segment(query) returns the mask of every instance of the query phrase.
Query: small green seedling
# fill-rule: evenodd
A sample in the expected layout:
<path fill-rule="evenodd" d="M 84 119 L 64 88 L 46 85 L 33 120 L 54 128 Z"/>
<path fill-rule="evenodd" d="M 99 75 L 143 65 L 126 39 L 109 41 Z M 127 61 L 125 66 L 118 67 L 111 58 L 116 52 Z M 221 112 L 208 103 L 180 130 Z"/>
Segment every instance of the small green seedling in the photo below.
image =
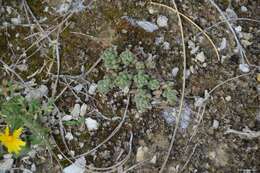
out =
<path fill-rule="evenodd" d="M 104 62 L 104 66 L 108 69 L 118 69 L 119 67 L 120 60 L 117 54 L 117 52 L 115 48 L 109 48 L 107 49 L 102 53 L 101 58 Z"/>
<path fill-rule="evenodd" d="M 97 87 L 98 92 L 102 93 L 103 94 L 107 94 L 112 88 L 113 90 L 113 84 L 112 80 L 108 77 L 104 77 L 104 79 L 103 79 L 99 81 L 98 80 Z"/>
<path fill-rule="evenodd" d="M 135 95 L 134 100 L 135 103 L 137 108 L 140 112 L 144 112 L 149 108 L 151 107 L 151 104 L 150 104 L 152 96 L 151 95 L 148 91 L 143 89 L 139 89 Z"/>
<path fill-rule="evenodd" d="M 129 88 L 132 82 L 132 75 L 126 72 L 120 72 L 118 76 L 116 77 L 115 81 L 115 85 L 121 89 L 122 90 L 126 89 L 124 88 Z"/>
<path fill-rule="evenodd" d="M 168 103 L 172 105 L 174 105 L 177 101 L 177 93 L 179 93 L 175 90 L 171 88 L 173 87 L 170 85 L 166 86 L 166 87 L 163 92 L 163 97 L 165 97 Z"/>
<path fill-rule="evenodd" d="M 134 77 L 134 81 L 136 85 L 138 88 L 142 88 L 147 85 L 148 85 L 149 80 L 149 76 L 142 71 L 139 71 L 138 74 L 137 73 Z"/>
<path fill-rule="evenodd" d="M 121 58 L 123 64 L 126 65 L 131 65 L 129 64 L 133 63 L 134 59 L 134 56 L 132 52 L 130 52 L 127 48 L 125 51 L 120 54 L 120 58 Z"/>
<path fill-rule="evenodd" d="M 160 86 L 160 82 L 159 81 L 155 79 L 151 79 L 148 84 L 149 89 L 153 90 L 157 90 Z"/>

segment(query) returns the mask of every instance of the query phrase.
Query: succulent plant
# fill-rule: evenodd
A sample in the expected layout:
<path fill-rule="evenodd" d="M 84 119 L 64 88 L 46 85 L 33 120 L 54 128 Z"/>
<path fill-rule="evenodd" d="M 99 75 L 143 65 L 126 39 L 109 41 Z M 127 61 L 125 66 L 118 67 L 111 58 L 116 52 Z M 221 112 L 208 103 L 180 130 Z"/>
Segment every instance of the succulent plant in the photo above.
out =
<path fill-rule="evenodd" d="M 126 65 L 131 65 L 129 64 L 133 63 L 134 59 L 134 56 L 132 52 L 130 52 L 127 48 L 125 51 L 120 54 L 120 58 L 121 58 L 123 64 Z"/>
<path fill-rule="evenodd" d="M 140 112 L 144 112 L 149 108 L 151 107 L 150 101 L 151 103 L 151 97 L 152 97 L 150 93 L 146 90 L 142 89 L 139 89 L 135 95 L 134 100 L 135 103 L 137 108 Z"/>
<path fill-rule="evenodd" d="M 115 48 L 109 48 L 107 49 L 102 53 L 101 58 L 104 62 L 104 66 L 108 69 L 118 69 L 119 67 L 120 60 L 117 54 L 117 52 Z"/>
<path fill-rule="evenodd" d="M 155 79 L 151 79 L 148 84 L 149 89 L 154 90 L 158 89 L 160 86 L 160 82 L 159 81 Z"/>
<path fill-rule="evenodd" d="M 177 101 L 177 93 L 179 93 L 175 90 L 171 88 L 173 87 L 169 86 L 165 86 L 167 87 L 164 89 L 162 96 L 163 94 L 163 97 L 165 97 L 168 103 L 172 105 L 176 103 Z"/>
<path fill-rule="evenodd" d="M 108 77 L 104 77 L 104 79 L 103 79 L 99 81 L 98 80 L 97 87 L 98 92 L 103 93 L 101 94 L 106 94 L 113 88 L 113 84 L 112 80 Z"/>
<path fill-rule="evenodd" d="M 132 75 L 126 72 L 120 72 L 118 76 L 116 77 L 115 81 L 115 85 L 121 89 L 122 90 L 123 90 L 128 87 L 129 88 L 132 82 Z"/>
<path fill-rule="evenodd" d="M 134 77 L 134 81 L 139 89 L 140 88 L 141 88 L 147 85 L 148 85 L 149 77 L 149 76 L 142 71 L 139 71 Z"/>

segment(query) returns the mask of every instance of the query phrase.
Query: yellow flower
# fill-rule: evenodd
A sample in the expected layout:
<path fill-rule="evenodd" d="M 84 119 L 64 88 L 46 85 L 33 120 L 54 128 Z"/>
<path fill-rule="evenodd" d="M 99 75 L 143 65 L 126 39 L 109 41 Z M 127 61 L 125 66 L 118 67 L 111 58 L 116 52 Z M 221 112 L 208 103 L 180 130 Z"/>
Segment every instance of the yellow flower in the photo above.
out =
<path fill-rule="evenodd" d="M 14 131 L 12 135 L 9 134 L 9 127 L 6 127 L 5 132 L 6 133 L 0 133 L 0 140 L 2 144 L 6 147 L 9 153 L 14 153 L 18 154 L 20 152 L 21 148 L 21 147 L 25 146 L 26 143 L 20 139 L 20 136 L 22 132 L 23 128 L 20 128 Z"/>

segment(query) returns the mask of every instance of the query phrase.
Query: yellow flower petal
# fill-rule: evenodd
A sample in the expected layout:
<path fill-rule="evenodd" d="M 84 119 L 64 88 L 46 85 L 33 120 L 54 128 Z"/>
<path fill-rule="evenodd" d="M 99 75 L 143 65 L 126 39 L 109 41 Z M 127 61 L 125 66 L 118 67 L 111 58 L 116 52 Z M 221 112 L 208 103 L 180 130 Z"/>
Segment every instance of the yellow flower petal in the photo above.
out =
<path fill-rule="evenodd" d="M 5 135 L 8 136 L 9 136 L 9 129 L 8 125 L 5 129 Z"/>
<path fill-rule="evenodd" d="M 20 129 L 15 130 L 13 134 L 14 137 L 19 138 L 23 130 L 23 128 L 18 128 Z"/>
<path fill-rule="evenodd" d="M 21 128 L 18 129 L 14 131 L 14 132 L 11 136 L 10 134 L 8 126 L 5 130 L 5 133 L 0 133 L 0 141 L 7 149 L 9 153 L 13 153 L 18 154 L 20 151 L 22 146 L 23 148 L 26 144 L 25 142 L 20 139 L 20 135 L 21 135 L 23 129 Z"/>

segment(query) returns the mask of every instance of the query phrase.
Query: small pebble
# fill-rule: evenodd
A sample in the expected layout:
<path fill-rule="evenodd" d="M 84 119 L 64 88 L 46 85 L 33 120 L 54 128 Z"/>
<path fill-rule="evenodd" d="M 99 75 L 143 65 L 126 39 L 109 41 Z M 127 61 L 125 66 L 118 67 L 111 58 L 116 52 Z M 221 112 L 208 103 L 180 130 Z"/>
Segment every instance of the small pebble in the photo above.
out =
<path fill-rule="evenodd" d="M 231 96 L 227 96 L 226 95 L 225 100 L 229 102 L 230 100 L 231 102 Z"/>
<path fill-rule="evenodd" d="M 213 129 L 217 129 L 219 126 L 219 121 L 215 120 L 213 122 L 213 126 L 212 124 Z"/>
<path fill-rule="evenodd" d="M 152 164 L 156 164 L 157 158 L 155 154 L 150 161 Z"/>
<path fill-rule="evenodd" d="M 222 41 L 220 45 L 219 50 L 223 50 L 226 49 L 227 45 L 227 39 L 226 38 L 222 38 Z"/>
<path fill-rule="evenodd" d="M 175 77 L 176 77 L 179 71 L 179 68 L 178 67 L 174 67 L 172 70 L 172 76 Z"/>
<path fill-rule="evenodd" d="M 89 86 L 88 94 L 89 92 L 90 95 L 94 95 L 97 87 L 97 84 L 93 83 Z"/>
<path fill-rule="evenodd" d="M 73 140 L 73 136 L 72 133 L 68 132 L 67 134 L 66 132 L 65 138 L 69 141 Z"/>
<path fill-rule="evenodd" d="M 74 118 L 70 115 L 66 115 L 62 117 L 62 120 L 65 121 L 69 121 L 73 119 Z"/>
<path fill-rule="evenodd" d="M 58 154 L 57 156 L 61 161 L 63 158 L 64 157 L 60 154 Z"/>
<path fill-rule="evenodd" d="M 163 36 L 158 36 L 160 37 L 156 37 L 155 40 L 155 45 L 157 45 L 157 46 L 161 44 L 162 42 L 163 44 L 164 38 Z"/>
<path fill-rule="evenodd" d="M 21 20 L 20 17 L 16 17 L 18 18 L 11 18 L 11 22 L 15 25 L 17 25 L 21 24 Z"/>
<path fill-rule="evenodd" d="M 71 115 L 76 118 L 78 118 L 80 114 L 80 110 L 81 108 L 79 104 L 75 104 L 73 110 L 71 111 Z"/>
<path fill-rule="evenodd" d="M 72 89 L 77 93 L 78 93 L 83 89 L 83 85 L 81 84 L 79 84 L 77 85 Z"/>
<path fill-rule="evenodd" d="M 243 12 L 247 12 L 248 11 L 247 7 L 243 6 L 241 6 L 241 11 Z"/>
<path fill-rule="evenodd" d="M 168 25 L 168 18 L 166 16 L 160 15 L 159 15 L 157 19 L 157 23 L 159 27 L 167 27 Z"/>
<path fill-rule="evenodd" d="M 164 50 L 169 50 L 170 48 L 170 43 L 168 42 L 164 42 L 163 45 L 162 45 Z"/>
<path fill-rule="evenodd" d="M 146 147 L 142 147 L 142 146 L 137 149 L 136 157 L 136 161 L 139 162 L 144 161 L 145 157 L 145 155 L 148 151 L 148 148 Z"/>
<path fill-rule="evenodd" d="M 80 116 L 85 116 L 87 112 L 87 104 L 84 103 L 81 107 L 80 112 Z"/>
<path fill-rule="evenodd" d="M 147 32 L 153 32 L 159 29 L 157 25 L 151 22 L 147 21 L 136 21 L 136 24 Z"/>
<path fill-rule="evenodd" d="M 197 54 L 196 59 L 202 63 L 204 63 L 206 59 L 205 54 L 204 56 L 204 52 L 201 52 Z"/>
<path fill-rule="evenodd" d="M 33 163 L 31 166 L 31 171 L 34 172 L 36 171 L 36 165 Z"/>
<path fill-rule="evenodd" d="M 246 73 L 247 73 L 251 70 L 250 69 L 248 64 L 239 64 L 239 68 L 241 72 Z"/>
<path fill-rule="evenodd" d="M 89 131 L 97 130 L 99 125 L 97 121 L 91 118 L 86 118 L 85 123 Z"/>

